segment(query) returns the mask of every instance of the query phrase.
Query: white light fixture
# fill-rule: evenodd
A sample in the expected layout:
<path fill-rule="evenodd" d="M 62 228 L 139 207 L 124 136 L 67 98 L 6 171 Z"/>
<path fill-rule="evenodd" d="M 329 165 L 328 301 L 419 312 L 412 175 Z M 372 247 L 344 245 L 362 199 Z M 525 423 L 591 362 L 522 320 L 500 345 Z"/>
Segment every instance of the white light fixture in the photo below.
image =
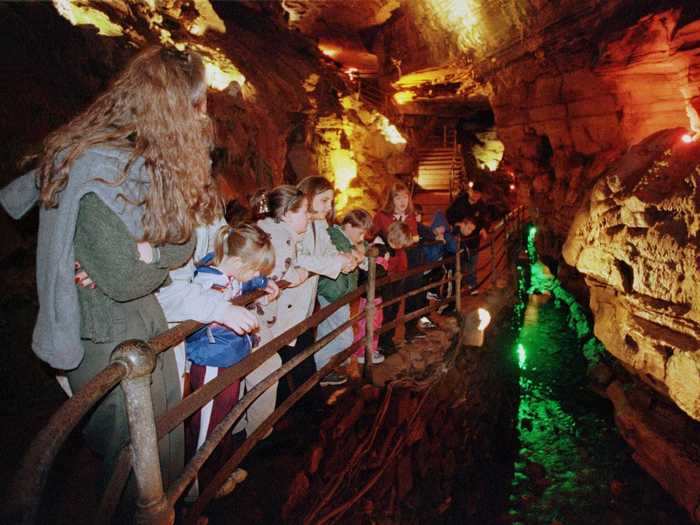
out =
<path fill-rule="evenodd" d="M 489 325 L 491 320 L 491 316 L 489 312 L 484 308 L 477 309 L 479 321 L 478 330 L 483 332 Z"/>

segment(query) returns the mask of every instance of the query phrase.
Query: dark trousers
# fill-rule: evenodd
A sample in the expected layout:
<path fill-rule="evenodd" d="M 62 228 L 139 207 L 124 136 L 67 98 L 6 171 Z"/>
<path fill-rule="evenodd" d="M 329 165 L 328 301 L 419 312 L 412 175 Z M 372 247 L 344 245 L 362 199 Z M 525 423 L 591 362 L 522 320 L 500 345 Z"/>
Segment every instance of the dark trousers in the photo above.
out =
<path fill-rule="evenodd" d="M 200 490 L 207 486 L 214 476 L 236 449 L 236 439 L 231 432 L 227 432 L 222 440 L 200 470 L 198 476 Z M 214 397 L 212 409 L 206 435 L 207 437 L 235 406 L 239 398 L 240 379 L 227 387 Z M 193 457 L 197 449 L 197 442 L 200 430 L 201 411 L 197 411 L 185 422 L 187 452 L 189 458 Z M 195 391 L 203 386 L 207 367 L 193 364 L 190 370 L 190 387 Z"/>
<path fill-rule="evenodd" d="M 281 378 L 278 384 L 276 406 L 279 407 L 290 395 L 297 388 L 317 372 L 314 356 L 312 355 L 305 359 L 296 367 L 287 374 Z M 282 347 L 279 352 L 283 364 L 289 361 L 294 357 L 308 348 L 315 342 L 313 330 L 309 329 L 297 338 L 295 345 Z M 306 394 L 303 399 L 312 402 L 321 398 L 320 386 L 316 385 L 313 389 Z"/>
<path fill-rule="evenodd" d="M 407 249 L 408 266 L 410 270 L 422 265 L 426 262 L 424 255 L 423 247 L 419 245 Z M 405 314 L 409 314 L 427 306 L 426 292 L 424 291 L 407 298 L 405 308 Z M 404 293 L 423 287 L 427 284 L 427 276 L 421 273 L 404 279 Z M 406 328 L 407 332 L 415 331 L 418 321 L 418 317 L 406 323 Z"/>
<path fill-rule="evenodd" d="M 400 295 L 402 288 L 402 280 L 383 287 L 381 295 L 384 302 L 386 302 Z M 382 308 L 383 320 L 383 324 L 388 324 L 396 319 L 399 307 L 399 303 L 396 303 Z M 379 346 L 385 349 L 389 349 L 393 347 L 393 337 L 395 333 L 395 327 L 379 335 Z"/>
<path fill-rule="evenodd" d="M 385 287 L 382 292 L 382 298 L 386 302 L 408 292 L 427 285 L 427 276 L 422 274 L 410 276 Z M 406 298 L 405 302 L 404 315 L 409 314 L 427 306 L 426 292 L 421 292 Z M 410 270 L 424 264 L 423 248 L 420 246 L 415 246 L 406 250 L 408 261 L 408 269 Z M 400 303 L 397 303 L 383 308 L 384 324 L 388 323 L 396 319 Z M 379 345 L 388 349 L 392 346 L 395 329 L 391 329 L 381 335 L 379 339 Z M 418 319 L 416 318 L 406 323 L 406 334 L 409 335 L 416 332 Z"/>

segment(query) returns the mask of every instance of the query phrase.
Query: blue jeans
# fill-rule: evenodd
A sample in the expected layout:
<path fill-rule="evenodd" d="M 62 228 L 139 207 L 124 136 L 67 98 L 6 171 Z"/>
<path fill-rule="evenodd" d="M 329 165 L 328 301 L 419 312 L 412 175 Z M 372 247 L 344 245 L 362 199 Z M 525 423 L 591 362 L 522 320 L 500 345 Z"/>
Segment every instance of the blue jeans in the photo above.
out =
<path fill-rule="evenodd" d="M 338 335 L 325 346 L 315 353 L 314 357 L 316 365 L 319 370 L 329 362 L 332 357 L 350 347 L 353 342 L 353 332 L 352 325 Z M 350 317 L 350 305 L 346 304 L 340 308 L 327 318 L 318 324 L 316 339 L 317 341 L 347 321 Z M 326 300 L 320 296 L 318 298 L 321 308 L 331 304 Z"/>

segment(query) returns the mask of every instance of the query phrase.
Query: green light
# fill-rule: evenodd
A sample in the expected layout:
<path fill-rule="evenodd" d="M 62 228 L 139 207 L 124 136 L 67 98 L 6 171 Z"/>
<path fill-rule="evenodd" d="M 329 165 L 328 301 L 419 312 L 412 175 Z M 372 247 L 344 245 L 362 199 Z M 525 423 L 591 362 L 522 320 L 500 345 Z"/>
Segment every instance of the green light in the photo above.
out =
<path fill-rule="evenodd" d="M 527 251 L 531 264 L 537 261 L 537 255 L 535 245 L 535 238 L 537 233 L 537 229 L 535 225 L 530 225 L 528 229 L 527 240 Z"/>
<path fill-rule="evenodd" d="M 519 368 L 523 369 L 525 365 L 527 355 L 526 354 L 526 350 L 522 343 L 519 343 L 517 347 L 518 360 Z"/>

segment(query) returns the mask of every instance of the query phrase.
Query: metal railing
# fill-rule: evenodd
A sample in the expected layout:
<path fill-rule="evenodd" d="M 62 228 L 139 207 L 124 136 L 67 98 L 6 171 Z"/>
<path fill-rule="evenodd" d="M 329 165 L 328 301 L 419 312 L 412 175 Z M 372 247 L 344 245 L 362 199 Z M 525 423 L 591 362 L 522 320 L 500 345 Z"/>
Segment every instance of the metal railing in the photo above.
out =
<path fill-rule="evenodd" d="M 31 524 L 36 522 L 42 495 L 52 463 L 68 437 L 81 420 L 112 388 L 121 383 L 126 399 L 131 441 L 121 452 L 93 523 L 110 523 L 132 468 L 138 491 L 136 522 L 147 524 L 173 524 L 175 505 L 195 478 L 202 466 L 236 422 L 258 397 L 308 357 L 314 354 L 349 327 L 363 319 L 367 322 L 365 336 L 337 355 L 295 390 L 239 447 L 215 475 L 188 511 L 185 522 L 194 524 L 221 486 L 251 450 L 294 405 L 324 377 L 364 345 L 365 349 L 364 377 L 368 378 L 372 360 L 373 337 L 427 314 L 454 300 L 457 313 L 462 310 L 462 249 L 458 241 L 457 254 L 440 261 L 419 266 L 399 275 L 391 275 L 376 279 L 376 248 L 369 248 L 368 283 L 335 302 L 322 308 L 308 318 L 262 346 L 240 362 L 219 372 L 218 376 L 184 398 L 173 408 L 156 418 L 153 413 L 150 388 L 150 375 L 155 366 L 157 355 L 174 347 L 204 325 L 194 321 L 185 321 L 148 341 L 128 340 L 119 344 L 113 352 L 110 365 L 98 374 L 83 388 L 61 406 L 31 444 L 13 484 L 5 513 L 9 523 Z M 341 308 L 365 295 L 366 308 L 281 366 L 246 393 L 211 433 L 189 461 L 178 479 L 164 492 L 159 462 L 158 440 L 169 433 L 235 381 L 240 380 L 308 329 L 312 328 Z M 376 312 L 375 296 L 382 287 L 445 265 L 454 266 L 454 274 L 435 282 L 409 290 L 382 304 L 382 308 L 399 303 L 403 312 L 407 298 L 454 282 L 454 292 L 444 299 L 409 313 L 404 313 L 374 332 L 374 320 Z M 489 253 L 489 260 L 474 270 L 478 275 L 489 269 L 477 285 L 493 282 L 513 245 L 521 246 L 524 208 L 520 206 L 496 224 L 487 243 L 479 247 L 478 254 Z M 235 304 L 250 304 L 263 293 L 258 291 L 235 299 Z"/>

